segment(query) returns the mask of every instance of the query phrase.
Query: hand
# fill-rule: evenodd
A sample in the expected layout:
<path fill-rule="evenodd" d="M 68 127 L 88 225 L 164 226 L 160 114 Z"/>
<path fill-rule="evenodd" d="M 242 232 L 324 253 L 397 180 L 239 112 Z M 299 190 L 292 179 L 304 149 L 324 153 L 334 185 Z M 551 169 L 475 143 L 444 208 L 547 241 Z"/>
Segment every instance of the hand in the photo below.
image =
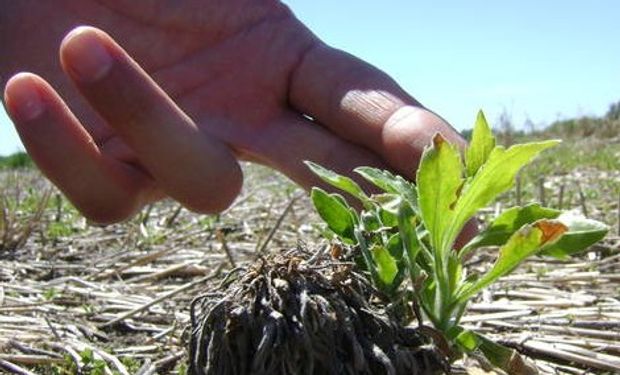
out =
<path fill-rule="evenodd" d="M 280 170 L 306 188 L 317 182 L 301 162 L 309 159 L 346 174 L 359 164 L 387 167 L 411 178 L 424 146 L 438 130 L 451 141 L 462 142 L 457 133 L 438 116 L 427 110 L 382 72 L 347 54 L 325 45 L 300 23 L 284 5 L 274 0 L 189 0 L 173 2 L 117 0 L 60 0 L 53 2 L 5 2 L 0 10 L 0 57 L 0 78 L 25 70 L 38 73 L 48 81 L 32 74 L 17 74 L 6 84 L 5 103 L 26 147 L 42 170 L 88 218 L 101 222 L 113 222 L 127 218 L 146 203 L 168 195 L 193 210 L 203 212 L 221 211 L 236 197 L 242 180 L 236 158 L 259 162 Z M 66 33 L 79 23 L 88 23 L 111 32 L 111 36 L 94 28 L 79 28 L 64 38 L 60 48 L 61 65 L 56 62 L 56 47 Z"/>

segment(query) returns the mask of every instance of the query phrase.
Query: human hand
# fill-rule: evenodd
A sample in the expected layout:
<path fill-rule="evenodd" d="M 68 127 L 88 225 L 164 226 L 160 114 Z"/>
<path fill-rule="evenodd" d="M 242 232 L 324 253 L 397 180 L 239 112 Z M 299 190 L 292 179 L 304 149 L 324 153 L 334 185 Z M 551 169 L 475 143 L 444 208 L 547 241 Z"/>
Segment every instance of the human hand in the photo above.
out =
<path fill-rule="evenodd" d="M 424 146 L 437 130 L 453 141 L 462 142 L 456 132 L 439 117 L 425 109 L 384 73 L 353 57 L 323 44 L 278 1 L 234 0 L 224 2 L 190 0 L 166 3 L 158 2 L 60 0 L 52 4 L 20 2 L 1 6 L 11 8 L 0 13 L 12 19 L 0 19 L 0 32 L 7 40 L 0 44 L 0 56 L 6 56 L 0 67 L 2 78 L 24 69 L 40 73 L 52 86 L 32 74 L 17 74 L 7 85 L 5 96 L 6 105 L 29 152 L 43 171 L 87 217 L 104 223 L 125 219 L 147 202 L 169 195 L 194 211 L 213 212 L 224 209 L 238 192 L 242 177 L 234 157 L 259 162 L 276 168 L 307 188 L 317 182 L 301 161 L 310 159 L 345 174 L 360 164 L 390 168 L 410 178 Z M 79 23 L 89 23 L 111 32 L 128 53 L 121 49 L 105 32 L 84 27 L 66 37 L 61 46 L 62 69 L 55 61 L 55 48 L 62 36 Z M 108 68 L 97 56 L 97 48 L 110 54 L 111 64 Z M 28 23 L 37 22 L 45 16 L 46 28 L 34 28 Z M 144 67 L 143 71 L 128 55 L 134 56 Z M 25 35 L 20 30 L 36 30 Z M 36 99 L 42 106 L 35 111 Z"/>

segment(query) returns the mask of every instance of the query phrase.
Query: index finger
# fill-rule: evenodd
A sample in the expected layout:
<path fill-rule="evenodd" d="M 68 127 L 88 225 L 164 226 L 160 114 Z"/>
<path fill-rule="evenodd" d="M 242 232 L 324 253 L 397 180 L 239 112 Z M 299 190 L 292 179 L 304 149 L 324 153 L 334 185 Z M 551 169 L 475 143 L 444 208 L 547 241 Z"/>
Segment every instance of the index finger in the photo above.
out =
<path fill-rule="evenodd" d="M 306 52 L 291 77 L 289 100 L 295 109 L 310 116 L 343 138 L 368 148 L 380 155 L 393 169 L 410 178 L 420 159 L 422 151 L 435 133 L 440 132 L 447 139 L 458 144 L 465 144 L 459 134 L 442 118 L 425 108 L 385 73 L 365 62 L 353 56 L 318 42 Z"/>
<path fill-rule="evenodd" d="M 80 91 L 94 108 L 136 153 L 140 162 L 166 193 L 190 209 L 201 212 L 218 212 L 226 208 L 238 194 L 242 179 L 240 168 L 232 153 L 224 143 L 200 131 L 196 125 L 111 37 L 99 30 L 89 27 L 79 27 L 67 36 L 61 45 L 61 60 L 64 68 L 74 81 Z"/>

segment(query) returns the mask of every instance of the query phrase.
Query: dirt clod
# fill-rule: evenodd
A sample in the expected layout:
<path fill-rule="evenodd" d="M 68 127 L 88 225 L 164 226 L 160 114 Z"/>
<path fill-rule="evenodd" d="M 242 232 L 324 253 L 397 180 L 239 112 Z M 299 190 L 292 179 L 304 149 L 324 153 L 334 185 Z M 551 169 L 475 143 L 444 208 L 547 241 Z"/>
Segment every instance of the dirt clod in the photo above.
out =
<path fill-rule="evenodd" d="M 232 277 L 224 285 L 223 296 L 209 294 L 196 300 L 192 313 L 193 323 L 190 347 L 190 374 L 420 374 L 438 373 L 447 367 L 447 363 L 430 339 L 414 327 L 398 325 L 390 318 L 381 303 L 377 303 L 372 287 L 358 274 L 345 265 L 332 263 L 328 257 L 311 264 L 301 251 L 293 250 L 289 253 L 263 260 Z"/>

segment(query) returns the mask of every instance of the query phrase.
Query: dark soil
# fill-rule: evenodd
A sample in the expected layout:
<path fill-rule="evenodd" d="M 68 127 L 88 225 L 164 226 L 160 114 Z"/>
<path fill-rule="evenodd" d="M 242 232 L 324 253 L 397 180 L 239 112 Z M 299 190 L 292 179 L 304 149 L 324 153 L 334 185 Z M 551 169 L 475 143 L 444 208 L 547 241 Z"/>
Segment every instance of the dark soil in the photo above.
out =
<path fill-rule="evenodd" d="M 260 261 L 255 265 L 231 275 L 217 293 L 212 293 L 196 299 L 192 313 L 192 334 L 190 346 L 190 374 L 431 374 L 441 372 L 449 366 L 431 339 L 412 326 L 401 326 L 391 319 L 370 285 L 346 263 L 332 261 L 327 255 L 322 259 L 308 259 L 301 250 L 293 250 L 287 254 Z"/>

